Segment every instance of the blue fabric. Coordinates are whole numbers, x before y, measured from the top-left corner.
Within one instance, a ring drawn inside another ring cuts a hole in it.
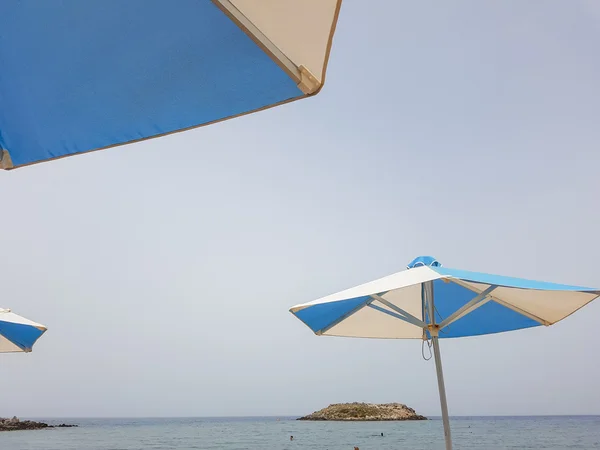
[[[538,326],[541,324],[495,302],[488,302],[440,331],[439,338],[450,338],[490,334]],[[448,283],[441,280],[433,281],[434,289],[434,303],[436,315],[435,319],[438,324],[478,295],[472,291],[452,282]],[[429,316],[425,320],[430,323]]]
[[[253,41],[209,0],[179,0],[172,2],[161,0],[57,0],[53,1],[5,0],[0,3],[0,147],[10,152],[14,166],[22,165],[124,143],[196,126],[265,107],[303,95],[291,78],[270,59]],[[199,142],[198,151],[208,151]]]
[[[351,299],[324,303],[308,307],[292,313],[309,327],[315,333],[326,328],[340,318],[358,308],[360,305],[365,304],[372,299],[368,296]]]
[[[37,339],[45,332],[33,326],[8,322],[0,321],[0,335],[12,342],[24,351],[30,351]]]
[[[421,266],[425,266],[440,267],[441,265],[434,257],[430,256],[419,256],[410,262],[407,266],[408,269],[417,267]]]
[[[452,269],[441,267],[430,267],[435,271],[441,275],[445,275],[452,276],[458,279],[485,284],[525,289],[531,289],[557,291],[584,291],[597,292],[599,289],[585,287],[557,284],[503,276]]]

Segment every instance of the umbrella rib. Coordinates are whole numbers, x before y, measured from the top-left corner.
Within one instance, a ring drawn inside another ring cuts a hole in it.
[[[543,325],[547,326],[551,325],[551,323],[535,315],[502,300],[497,297],[490,295],[490,299],[501,305],[535,321]],[[479,294],[482,292],[470,286],[462,280],[455,278],[451,278],[450,280],[455,283],[463,287]]]
[[[492,296],[491,299],[497,303],[522,315],[543,325],[548,327],[551,323],[539,317],[524,310],[520,308],[510,304],[496,297]]]
[[[354,314],[366,306],[367,306],[375,300],[371,298],[364,303],[359,304],[358,306],[346,313],[339,317],[334,321],[328,325],[319,330],[314,333],[318,335],[322,335],[337,325],[341,322]]]
[[[396,312],[401,317],[396,317],[405,321],[422,328],[426,328],[427,324],[409,313],[401,308],[395,305],[377,294],[373,294],[369,297],[383,304]],[[382,312],[389,313],[389,311],[379,307],[372,305],[368,305]],[[390,314],[394,317],[397,315]]]
[[[238,25],[252,37],[270,53],[270,56],[283,65],[286,71],[295,78],[295,81],[299,82],[301,78],[296,65],[269,39],[263,34],[259,28],[255,25],[229,0],[213,0],[213,3],[232,18]]]
[[[297,83],[299,88],[306,94],[311,94],[317,91],[321,84],[303,65],[298,66],[276,45],[247,17],[235,6],[231,0],[212,0],[215,5],[229,17],[232,21],[255,41],[267,54]]]
[[[439,328],[442,329],[482,306],[491,300],[491,297],[488,295],[498,286],[492,285],[478,295],[459,309],[445,319],[439,324]]]
[[[422,325],[417,322],[421,322],[417,320],[412,320],[411,317],[407,317],[393,312],[385,309],[379,306],[373,304],[369,304],[368,306],[373,309],[375,310],[386,314],[397,319],[401,320],[416,326],[422,329]]]

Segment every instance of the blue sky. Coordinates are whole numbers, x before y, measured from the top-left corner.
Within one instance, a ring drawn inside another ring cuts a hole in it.
[[[405,402],[427,416],[440,413],[433,361],[424,362],[419,341],[384,341],[316,337],[287,311],[289,307],[400,270],[416,255],[432,254],[447,266],[571,284],[600,286],[597,268],[600,182],[598,178],[600,127],[600,73],[596,45],[600,38],[600,8],[594,0],[485,2],[458,0],[446,4],[345,0],[340,17],[324,90],[316,97],[222,123],[160,139],[1,173],[3,306],[50,327],[31,355],[1,355],[2,415],[47,416],[291,415],[307,413],[337,401]],[[553,327],[441,343],[450,414],[600,414],[600,365],[595,357],[600,303],[594,303]]]

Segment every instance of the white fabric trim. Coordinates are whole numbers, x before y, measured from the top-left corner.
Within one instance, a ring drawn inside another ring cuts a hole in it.
[[[41,330],[46,330],[47,328],[45,326],[25,318],[14,313],[9,309],[0,309],[0,321],[9,322],[18,324],[29,325],[37,328]]]
[[[419,291],[419,302],[418,306],[405,304],[395,297],[398,295],[403,298],[402,293],[393,293],[387,292],[393,290],[415,285],[428,281],[444,278],[436,272],[425,266],[399,272],[352,288],[330,295],[324,297],[311,302],[294,306],[290,310],[295,312],[308,306],[335,301],[343,300],[383,293],[385,298],[403,309],[419,318],[422,318],[421,307],[420,286],[418,287]]]

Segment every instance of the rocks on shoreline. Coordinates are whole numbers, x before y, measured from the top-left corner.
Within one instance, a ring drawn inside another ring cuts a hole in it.
[[[50,425],[46,423],[26,420],[22,421],[16,417],[11,418],[13,419],[0,418],[0,431],[36,430],[38,429],[55,428],[64,428],[77,427],[77,425],[65,424],[54,425]]]
[[[417,414],[415,410],[403,404],[398,403],[376,404],[353,402],[355,403],[332,404],[325,408],[303,417],[298,418],[297,420],[315,421],[395,421],[418,420],[429,420],[425,417]]]

